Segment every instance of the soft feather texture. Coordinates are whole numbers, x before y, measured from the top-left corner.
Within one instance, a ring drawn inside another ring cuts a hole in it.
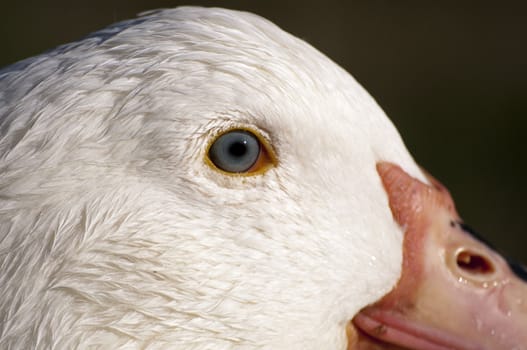
[[[56,348],[241,349],[345,349],[345,324],[358,310],[390,290],[400,274],[402,232],[392,218],[375,166],[380,159],[397,163],[414,176],[423,178],[388,119],[369,95],[346,72],[310,46],[254,14],[224,10],[187,7],[149,13],[1,70],[0,76],[0,349]],[[204,161],[206,147],[217,134],[232,127],[249,127],[264,135],[278,156],[278,165],[260,176],[229,176],[212,169]]]

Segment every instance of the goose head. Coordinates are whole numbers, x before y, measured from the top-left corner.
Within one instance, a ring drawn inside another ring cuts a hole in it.
[[[403,294],[411,304],[420,295],[410,295],[403,279],[409,269],[424,265],[431,245],[411,243],[423,240],[436,217],[453,217],[459,231],[459,221],[448,200],[429,202],[433,184],[411,158],[393,125],[375,102],[353,78],[317,50],[256,15],[220,9],[186,7],[148,13],[135,20],[119,23],[78,41],[0,70],[0,348],[334,349],[417,346],[373,329],[392,329],[386,313],[402,309],[389,306]],[[414,325],[426,317],[407,309],[392,316]],[[476,338],[465,350],[484,347]],[[427,205],[426,220],[415,213]],[[442,325],[427,323],[432,333]]]

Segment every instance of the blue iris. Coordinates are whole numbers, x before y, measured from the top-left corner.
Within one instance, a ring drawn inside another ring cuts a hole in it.
[[[240,173],[248,171],[256,162],[259,157],[261,149],[260,143],[257,137],[253,134],[244,130],[233,130],[222,135],[213,143],[209,150],[209,157],[215,166],[224,171],[234,173]]]

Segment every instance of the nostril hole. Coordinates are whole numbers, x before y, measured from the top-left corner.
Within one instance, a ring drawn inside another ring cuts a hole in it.
[[[457,263],[458,267],[467,272],[474,274],[489,274],[494,272],[494,268],[491,262],[485,257],[475,253],[468,251],[460,251],[457,256]]]

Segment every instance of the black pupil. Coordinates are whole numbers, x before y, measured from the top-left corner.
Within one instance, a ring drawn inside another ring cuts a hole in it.
[[[230,145],[228,150],[231,155],[235,157],[241,157],[245,155],[247,151],[247,147],[245,139],[244,141],[240,141],[236,142],[231,145]]]

